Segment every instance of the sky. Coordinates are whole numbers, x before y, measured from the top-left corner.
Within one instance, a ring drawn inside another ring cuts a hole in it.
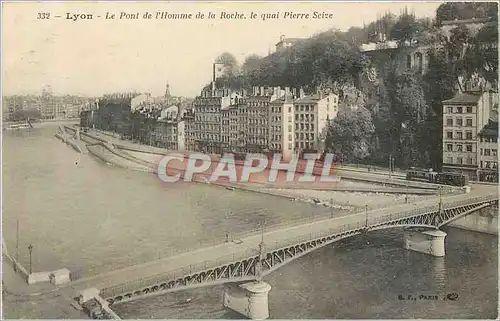
[[[346,30],[352,26],[362,26],[375,20],[378,15],[388,12],[398,14],[406,7],[418,17],[434,17],[440,2],[311,2],[307,3],[291,2],[133,2],[43,2],[2,2],[2,95],[32,93],[40,93],[44,86],[51,86],[53,94],[72,94],[92,96],[125,91],[149,92],[155,96],[163,94],[168,81],[172,95],[191,97],[198,95],[204,85],[211,81],[213,59],[223,52],[231,52],[241,64],[248,55],[253,53],[264,56],[273,51],[281,35],[296,38],[305,38],[331,28]],[[157,12],[204,14],[206,18],[188,20],[154,19]],[[94,19],[74,21],[66,18],[67,14],[92,14]],[[284,18],[285,12],[297,14],[310,13],[310,19]],[[244,13],[247,19],[221,19],[222,14]],[[313,12],[334,14],[331,19],[311,19]],[[140,19],[119,19],[122,12],[129,15],[138,14]],[[262,20],[262,14],[279,14],[279,19]],[[37,19],[39,13],[50,13],[49,19]],[[143,19],[144,13],[152,13],[153,19]],[[115,14],[115,19],[105,19],[106,13]],[[215,14],[215,19],[207,19],[208,12]],[[251,12],[257,15],[256,19],[250,19]]]

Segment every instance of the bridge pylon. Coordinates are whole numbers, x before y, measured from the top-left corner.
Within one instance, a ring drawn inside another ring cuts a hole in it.
[[[256,281],[235,285],[237,284],[228,284],[225,288],[223,302],[223,306],[231,309],[253,320],[263,320],[269,318],[268,294],[272,287],[267,283],[262,281],[262,261],[266,258],[265,245],[263,241],[259,244],[258,259],[255,265],[255,273]]]
[[[405,230],[404,237],[404,247],[405,249],[427,254],[438,257],[445,257],[445,245],[444,243],[447,233],[437,229],[431,229],[421,230],[409,228]]]

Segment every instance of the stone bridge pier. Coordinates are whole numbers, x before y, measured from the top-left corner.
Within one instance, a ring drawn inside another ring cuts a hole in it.
[[[225,286],[223,301],[223,306],[231,309],[253,320],[264,320],[269,318],[269,314],[268,295],[271,287],[268,283],[260,281],[255,281],[251,282],[239,284],[230,283]]]
[[[405,249],[427,254],[437,257],[445,257],[445,245],[444,241],[447,234],[443,231],[431,229],[426,229],[406,228],[404,234],[404,247]]]

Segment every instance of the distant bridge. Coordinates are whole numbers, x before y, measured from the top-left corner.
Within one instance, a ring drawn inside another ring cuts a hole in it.
[[[198,287],[235,282],[258,280],[279,268],[312,251],[342,239],[371,231],[397,227],[418,227],[436,230],[454,220],[491,206],[498,206],[498,194],[482,196],[462,195],[443,198],[443,202],[430,206],[423,206],[425,202],[404,205],[320,221],[244,238],[238,243],[231,242],[216,246],[187,253],[162,260],[139,265],[72,282],[77,287],[95,287],[101,290],[101,296],[111,304],[123,303],[149,296]],[[232,253],[222,257],[226,253]]]

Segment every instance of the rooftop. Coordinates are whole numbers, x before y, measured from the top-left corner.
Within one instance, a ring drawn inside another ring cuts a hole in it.
[[[320,94],[317,93],[312,95],[304,97],[304,98],[296,100],[295,103],[315,103],[327,97],[329,96],[327,94],[323,94],[321,99],[320,98]]]
[[[446,100],[442,101],[442,103],[447,105],[460,104],[473,104],[473,105],[477,104],[480,98],[480,92],[458,92],[453,98]]]

